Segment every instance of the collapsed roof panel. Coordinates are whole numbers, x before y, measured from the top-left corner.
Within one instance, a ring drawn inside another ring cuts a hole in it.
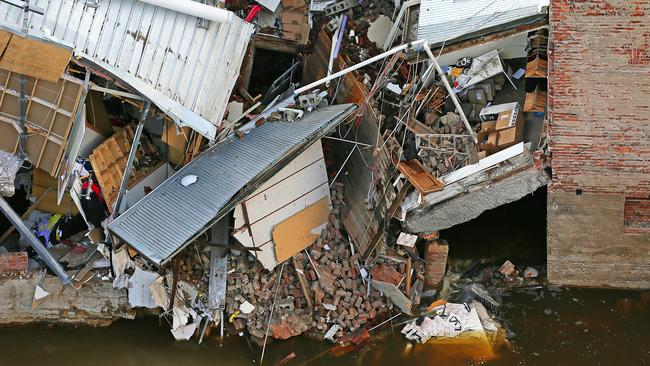
[[[463,1],[451,0],[421,0],[418,27],[418,40],[427,40],[431,46],[436,46],[444,42],[453,41],[461,38],[465,35],[472,34],[544,14],[549,4],[549,0],[467,0]]]
[[[209,149],[188,164],[110,224],[109,230],[155,263],[163,264],[219,219],[232,210],[236,204],[269,178],[283,165],[295,157],[314,141],[322,137],[357,109],[352,103],[323,108],[307,114],[300,120],[293,122],[282,121],[270,122],[253,129],[242,139],[232,136]],[[181,184],[184,177],[187,184]]]
[[[180,125],[189,126],[211,140],[215,137],[216,127],[221,121],[254,27],[231,13],[228,22],[203,21],[197,17],[134,0],[108,0],[99,2],[97,6],[90,6],[86,0],[35,0],[29,4],[45,9],[44,15],[29,13],[29,36],[73,47],[76,55],[108,72],[129,85],[148,98]],[[0,14],[7,14],[0,20],[0,25],[16,33],[21,34],[23,15],[20,9],[5,3],[0,3]]]

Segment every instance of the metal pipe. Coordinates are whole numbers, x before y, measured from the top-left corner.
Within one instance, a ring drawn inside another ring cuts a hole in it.
[[[151,105],[151,101],[147,100],[144,105],[140,118],[139,123],[136,129],[123,176],[121,182],[114,210],[113,211],[113,217],[116,218],[120,215],[120,208],[130,176],[134,159],[139,146],[141,137],[145,122],[147,116]]]
[[[107,94],[115,95],[116,96],[128,98],[136,100],[144,100],[145,98],[140,95],[133,94],[131,93],[113,89],[102,87],[98,85],[90,83],[90,90],[98,91]]]
[[[345,167],[348,161],[357,148],[358,146],[356,143],[351,150],[347,157],[338,171],[329,186],[330,189],[333,186],[336,181],[336,180]]]
[[[4,198],[5,197],[0,197],[0,208],[7,218],[12,223],[22,236],[26,238],[31,246],[46,263],[49,268],[53,271],[66,287],[71,283],[71,279],[59,263],[49,252],[45,247],[25,225],[18,215]]]
[[[227,10],[211,6],[190,0],[139,0],[146,3],[164,8],[189,15],[221,23],[226,23],[230,22],[233,16],[233,13]]]
[[[343,38],[345,34],[345,30],[347,22],[347,15],[343,15],[343,17],[338,34],[337,40],[334,52],[334,58],[338,57]]]
[[[371,147],[375,145],[372,145],[355,141],[344,139],[331,136],[326,136],[322,137],[325,139],[329,139],[339,141],[357,145],[365,147]]]
[[[282,282],[282,275],[284,267],[286,262],[283,262],[278,276],[275,294],[267,324],[264,340],[262,351],[260,359],[260,366],[264,363],[263,362],[267,340],[271,322],[273,317],[274,310],[277,299],[279,288]]]
[[[329,56],[327,72],[326,76],[330,76],[332,74],[335,56],[334,55],[335,49],[335,45],[337,42],[340,28],[342,24],[340,18],[338,18],[338,24],[336,29],[335,30],[332,35],[331,42],[330,52]],[[325,87],[329,87],[329,81],[325,83]]]
[[[426,44],[426,40],[420,40],[401,45],[359,63],[337,72],[322,79],[313,82],[294,91],[294,95],[298,95],[305,91],[309,90],[348,73],[380,60],[394,54],[408,49],[417,47]]]
[[[394,40],[396,34],[402,19],[406,10],[407,9],[414,5],[420,4],[420,0],[411,0],[403,3],[390,31],[388,36],[382,48],[384,50],[388,49]],[[405,24],[409,23],[407,21]],[[405,29],[406,31],[406,26]]]
[[[478,140],[476,134],[472,129],[461,107],[457,97],[441,68],[438,63],[435,57],[432,53],[428,43],[424,42],[424,47],[425,51],[431,60],[438,73],[441,77],[441,79],[451,98],[466,128],[470,134],[475,144],[477,144]]]

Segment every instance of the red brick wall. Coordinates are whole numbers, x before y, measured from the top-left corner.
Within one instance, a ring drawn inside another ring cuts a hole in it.
[[[547,214],[547,265],[549,283],[564,285],[625,288],[650,288],[650,233],[647,222],[650,212],[645,198],[650,198],[650,0],[552,0],[549,21],[550,34],[549,55],[549,145],[552,155],[553,182],[549,187]]]
[[[23,252],[16,252],[14,253],[10,253],[0,254],[0,273],[14,272],[23,271],[27,269],[28,265],[28,257],[27,253]]]
[[[624,231],[628,233],[650,233],[650,198],[638,198],[626,197],[624,204]]]
[[[550,13],[549,78],[549,144],[552,154],[553,184],[548,187],[551,192],[569,192],[578,189],[593,193],[621,193],[627,196],[644,197],[650,194],[650,0],[552,0]]]

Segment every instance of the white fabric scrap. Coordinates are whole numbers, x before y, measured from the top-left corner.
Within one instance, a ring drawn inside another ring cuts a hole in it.
[[[122,248],[113,251],[112,257],[112,262],[113,270],[115,274],[115,278],[113,282],[113,287],[119,289],[126,288],[128,285],[129,277],[130,276],[124,273],[127,268],[136,268],[135,263],[131,259],[128,253],[126,246],[123,246]]]
[[[398,237],[397,240],[397,244],[408,247],[414,247],[416,242],[418,238],[416,235],[412,235],[407,233],[401,232]]]
[[[401,94],[402,92],[402,90],[398,84],[392,83],[389,82],[386,86],[387,89],[396,94]]]
[[[138,307],[155,308],[158,306],[154,300],[150,291],[150,287],[154,281],[160,277],[157,273],[143,270],[136,266],[133,276],[128,280],[128,298],[129,304],[133,307]]]
[[[172,329],[175,330],[182,326],[186,325],[188,323],[189,319],[189,314],[185,311],[180,308],[176,307],[175,306],[172,310],[173,314],[173,320]]]
[[[34,299],[32,300],[36,301],[44,298],[50,295],[50,293],[44,290],[40,285],[36,285],[34,296]]]
[[[195,175],[185,175],[181,180],[181,185],[185,187],[189,186],[189,185],[193,184],[197,181],[198,177]]]
[[[417,325],[415,320],[404,327],[401,332],[405,335],[407,339],[424,343],[433,337],[455,337],[465,332],[472,331],[484,331],[481,321],[475,309],[465,304],[460,304],[448,303],[438,311],[438,314],[433,318],[425,317],[420,325]]]
[[[176,340],[189,340],[195,332],[200,322],[200,319],[190,324],[183,325],[171,330],[172,335],[174,336]]]

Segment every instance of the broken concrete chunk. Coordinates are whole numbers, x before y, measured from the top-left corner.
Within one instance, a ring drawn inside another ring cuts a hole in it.
[[[397,242],[397,244],[402,245],[408,247],[414,247],[416,242],[418,238],[416,235],[412,235],[407,233],[401,232],[398,237]]]
[[[526,278],[537,278],[539,275],[539,271],[536,269],[532,267],[528,267],[524,270],[523,277]]]
[[[252,312],[255,308],[255,306],[249,302],[248,301],[244,301],[240,306],[239,308],[242,314],[248,314]]]

